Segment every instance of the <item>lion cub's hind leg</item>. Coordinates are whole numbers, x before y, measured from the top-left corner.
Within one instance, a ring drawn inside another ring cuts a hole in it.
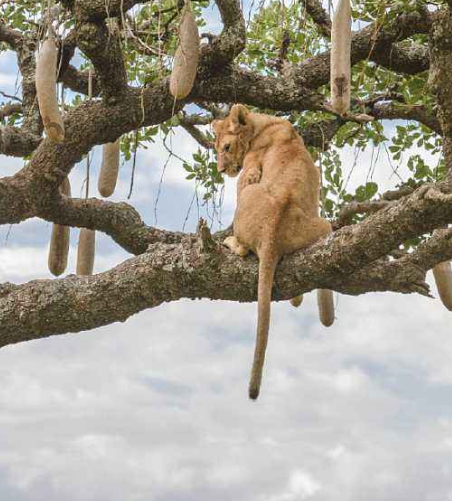
[[[244,257],[249,253],[249,249],[239,243],[238,239],[234,236],[231,236],[226,238],[223,242],[223,244],[227,246],[231,251],[237,254],[242,257]]]

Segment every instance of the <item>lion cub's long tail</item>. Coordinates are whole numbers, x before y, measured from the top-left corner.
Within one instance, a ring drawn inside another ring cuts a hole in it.
[[[268,338],[270,319],[271,297],[274,276],[277,263],[279,258],[275,252],[270,249],[264,249],[259,256],[258,302],[258,318],[257,333],[252,370],[249,386],[249,398],[256,400],[259,394]]]
[[[324,326],[328,327],[332,325],[334,321],[334,304],[333,291],[326,289],[318,289],[317,292],[317,297],[319,316],[321,322]]]

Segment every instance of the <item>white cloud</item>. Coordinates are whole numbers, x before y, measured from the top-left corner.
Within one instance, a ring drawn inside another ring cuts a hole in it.
[[[293,471],[290,475],[289,483],[287,491],[279,495],[271,497],[269,501],[296,501],[310,498],[316,494],[321,488],[320,484],[314,480],[309,473],[299,469]]]
[[[420,359],[436,360],[443,347],[432,343],[428,353],[418,337],[409,338],[415,359],[396,352],[387,361],[394,344],[385,347],[384,336],[392,333],[380,331],[381,349],[373,354],[376,345],[356,344],[351,332],[361,326],[350,321],[323,332],[316,318],[314,297],[307,298],[302,310],[291,310],[287,304],[275,304],[268,360],[260,401],[248,402],[246,392],[255,328],[255,306],[229,303],[184,301],[167,305],[132,318],[129,322],[106,327],[91,333],[60,337],[4,348],[0,353],[2,364],[0,402],[2,428],[0,464],[7,468],[9,482],[29,495],[47,488],[49,500],[63,497],[71,501],[85,499],[116,499],[133,494],[133,499],[209,498],[221,501],[231,495],[252,500],[278,500],[307,499],[333,501],[339,488],[343,499],[376,499],[371,493],[386,492],[389,499],[418,485],[416,474],[439,481],[438,494],[448,492],[440,479],[449,478],[447,472],[433,473],[429,461],[451,454],[444,442],[451,437],[452,416],[446,410],[433,411],[431,417],[416,412],[403,424],[412,405],[404,394],[404,387],[386,387],[386,374],[379,375],[372,367],[378,363],[384,372],[397,376],[401,360],[414,371]],[[368,325],[380,314],[377,297],[388,307],[383,295],[366,298],[342,298],[343,306],[369,301]],[[396,337],[405,338],[423,314],[400,326]],[[416,402],[429,406],[429,390],[421,387]],[[440,336],[449,329],[436,323]],[[434,417],[444,415],[440,428]],[[413,474],[422,465],[423,473]]]

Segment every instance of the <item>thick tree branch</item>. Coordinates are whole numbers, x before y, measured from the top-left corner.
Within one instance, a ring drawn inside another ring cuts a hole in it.
[[[66,115],[65,120],[66,138],[63,144],[56,144],[46,139],[35,152],[31,161],[18,173],[7,181],[3,180],[5,193],[11,183],[14,187],[13,193],[17,196],[17,185],[22,191],[21,196],[23,203],[15,210],[9,206],[5,198],[0,197],[0,225],[30,218],[30,213],[43,218],[49,218],[57,209],[59,204],[58,187],[76,163],[95,145],[115,141],[118,137],[139,127],[160,123],[168,119],[173,114],[174,102],[169,94],[166,79],[151,89],[129,90],[117,105],[111,106],[99,101],[84,102]],[[0,143],[3,143],[13,150],[14,142],[2,137]],[[4,127],[3,131],[10,129]]]
[[[430,35],[430,46],[431,68],[429,76],[429,80],[432,90],[435,95],[438,106],[438,110],[437,114],[443,133],[443,149],[445,157],[446,165],[450,174],[452,173],[452,81],[450,77],[452,68],[452,15],[450,9],[446,7],[440,10],[432,27]]]
[[[93,198],[83,199],[61,197],[50,214],[46,214],[45,218],[62,225],[80,227],[85,227],[103,232],[109,235],[113,240],[130,253],[137,255],[144,253],[149,245],[159,242],[170,244],[179,242],[184,237],[182,233],[166,231],[147,226],[142,220],[138,212],[130,205],[124,202],[118,203]]]
[[[18,286],[7,284],[0,288],[0,317],[2,321],[0,346],[46,336],[89,329],[117,321],[122,321],[141,310],[184,297],[252,301],[256,300],[257,278],[257,260],[253,257],[242,259],[224,248],[211,246],[208,252],[200,250],[197,237],[185,236],[176,244],[155,243],[146,253],[131,259],[105,273],[89,277],[69,277],[57,280],[41,280]],[[443,192],[451,188],[445,182],[433,187],[424,187],[388,208],[370,217],[361,224],[341,229],[306,250],[284,258],[278,267],[273,294],[275,300],[286,299],[322,286],[351,294],[359,294],[371,290],[388,290],[429,294],[424,280],[426,268],[452,257],[451,231],[442,232],[419,248],[418,252],[395,261],[388,261],[385,257],[401,241],[423,232],[432,230],[439,223],[452,220],[452,195]]]
[[[379,65],[400,73],[411,74],[416,74],[429,69],[430,64],[428,48],[426,47],[413,44],[409,45],[401,45],[396,43],[391,46],[389,51],[385,51],[381,50],[376,52],[372,52],[370,56],[371,60]]]
[[[17,50],[21,42],[22,38],[22,34],[18,31],[7,26],[4,22],[0,21],[0,42],[5,42],[10,45],[13,50]]]
[[[221,103],[240,102],[263,109],[270,109],[283,111],[302,110],[313,110],[321,108],[324,102],[324,97],[316,91],[299,85],[292,78],[265,76],[240,68],[225,69],[221,74],[215,74],[197,79],[194,88],[190,97],[194,100],[203,99],[210,102]]]
[[[303,138],[306,145],[321,149],[323,151],[328,149],[330,142],[339,130],[346,122],[340,118],[331,119],[323,120],[319,122],[313,123],[304,129],[299,129],[298,131]]]
[[[442,226],[452,220],[452,203],[451,186],[445,181],[432,186],[424,185],[411,194],[370,216],[360,223],[355,225],[343,228],[332,234],[326,241],[313,245],[304,255],[314,255],[321,251],[317,256],[319,260],[315,273],[321,277],[331,263],[324,262],[322,258],[328,256],[334,262],[339,276],[346,276],[389,254],[405,240],[424,234]],[[297,265],[296,277],[303,282],[309,280],[304,267]],[[284,271],[290,275],[289,267]],[[450,258],[449,254],[440,257]],[[316,284],[322,287],[327,284]],[[339,290],[338,286],[334,286],[335,290]]]
[[[223,30],[219,37],[211,36],[209,45],[202,46],[202,52],[203,58],[201,62],[201,73],[208,71],[212,67],[221,69],[222,66],[230,64],[237,55],[244,49],[246,42],[246,33],[245,22],[242,11],[240,0],[215,0],[219,10],[223,24]]]
[[[353,34],[352,39],[351,57],[353,65],[366,59],[380,63],[393,70],[414,73],[425,70],[425,64],[423,60],[419,64],[419,51],[414,51],[410,64],[402,54],[408,56],[410,49],[397,51],[398,59],[391,58],[391,51],[393,54],[393,44],[409,37],[417,33],[428,33],[434,16],[425,9],[418,12],[404,13],[396,17],[392,22],[377,26],[372,24]],[[293,69],[293,75],[299,85],[313,89],[328,83],[330,74],[330,52],[328,51],[320,55],[309,58]]]
[[[330,54],[327,50],[325,53],[310,58],[293,68],[285,78],[265,76],[237,67],[230,69],[226,67],[219,73],[207,73],[201,71],[191,97],[196,100],[201,98],[214,102],[242,102],[258,107],[285,111],[322,108],[324,99],[316,90],[329,82],[330,72]],[[390,62],[389,66],[412,73],[423,71],[428,66],[425,60],[419,57],[420,51],[425,55],[425,50],[400,47],[393,48],[394,43],[417,33],[427,33],[435,17],[427,11],[422,11],[399,15],[395,20],[381,27],[371,25],[353,34],[352,45],[352,60],[353,64],[366,59]],[[402,58],[402,54],[412,58],[408,61]],[[398,55],[395,59],[391,54]]]
[[[66,87],[75,92],[88,96],[89,90],[89,71],[80,71],[71,65],[68,65],[65,71],[60,74],[59,81],[63,82]],[[99,96],[101,92],[100,82],[94,71],[92,77],[93,93],[93,97]]]
[[[37,45],[35,36],[31,35],[24,38],[17,49],[17,56],[19,68],[22,78],[22,104],[23,118],[22,131],[33,134],[37,137],[41,136],[43,132],[43,125],[37,100],[35,81],[36,60],[35,55]]]
[[[41,137],[27,131],[22,128],[11,126],[0,127],[0,154],[17,157],[23,157],[32,154],[42,141]]]
[[[378,102],[371,109],[370,114],[377,119],[404,119],[417,121],[425,125],[438,134],[442,136],[442,131],[441,126],[435,114],[424,105],[406,105],[396,102]]]
[[[119,37],[110,34],[104,22],[87,22],[78,20],[76,27],[77,39],[77,45],[93,63],[102,91],[103,98],[110,104],[116,103],[127,90],[127,78],[122,50]]]
[[[326,10],[324,9],[320,0],[301,0],[301,2],[305,7],[306,11],[310,16],[317,26],[321,34],[328,38],[332,37],[331,36],[331,20]]]

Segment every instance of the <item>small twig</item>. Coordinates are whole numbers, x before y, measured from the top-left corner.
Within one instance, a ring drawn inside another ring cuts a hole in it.
[[[411,194],[418,186],[416,187],[407,186],[403,186],[395,190],[389,190],[382,195],[381,199],[389,201],[393,201],[398,200],[403,197]]]
[[[356,98],[358,99],[352,100],[359,106],[364,107],[368,107],[372,108],[377,103],[381,101],[391,101],[404,102],[404,98],[402,94],[396,91],[397,87],[386,93],[377,95],[363,100]]]
[[[22,100],[19,98],[15,96],[4,93],[6,92],[0,91],[0,94],[5,97],[12,100],[22,103]]]
[[[350,113],[341,114],[334,111],[329,103],[326,103],[319,107],[319,110],[332,114],[341,119],[345,121],[349,121],[359,123],[366,123],[374,121],[375,117],[367,114],[361,113],[357,113],[359,114],[348,112]]]
[[[355,201],[350,202],[342,207],[339,213],[337,220],[332,223],[334,229],[336,230],[344,226],[351,224],[353,217],[357,214],[361,214],[365,213],[370,214],[377,212],[390,206],[396,201],[403,197],[411,194],[416,188],[409,186],[403,186],[396,190],[390,190],[381,195],[379,199],[361,202]]]
[[[217,245],[211,234],[210,230],[205,220],[201,218],[198,223],[197,232],[197,238],[198,248],[200,253],[210,253],[217,248]]]
[[[131,173],[130,186],[129,193],[127,198],[130,199],[132,195],[134,184],[135,175],[136,167],[137,150],[138,144],[138,128],[135,132],[134,154],[133,159],[132,171]]]

